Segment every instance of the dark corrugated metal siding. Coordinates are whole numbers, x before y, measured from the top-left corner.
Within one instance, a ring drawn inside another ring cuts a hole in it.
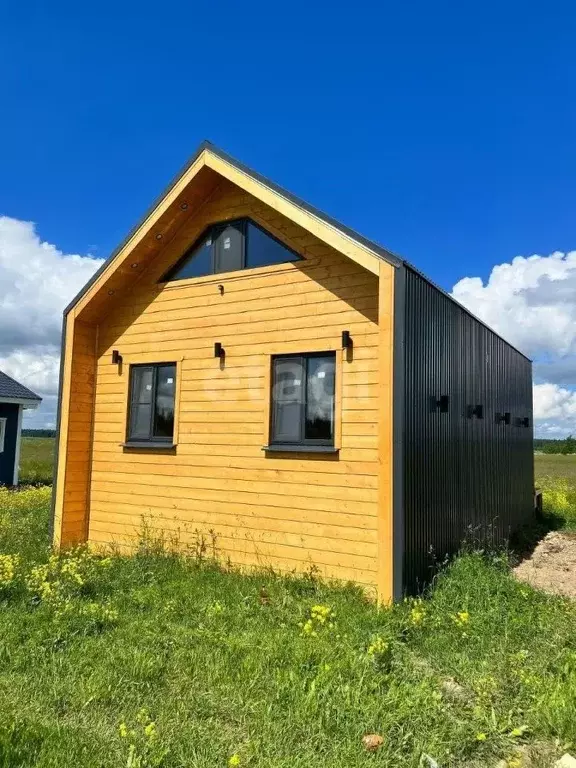
[[[457,551],[466,537],[501,542],[533,514],[533,493],[532,363],[417,273],[406,267],[405,282],[404,372],[405,376],[403,453],[404,459],[404,588],[411,593],[429,581],[438,563]],[[433,409],[432,399],[449,396],[448,413]],[[468,418],[467,407],[483,405],[483,418]],[[511,424],[497,423],[496,413],[510,413]],[[516,424],[519,418],[529,418],[529,428]]]

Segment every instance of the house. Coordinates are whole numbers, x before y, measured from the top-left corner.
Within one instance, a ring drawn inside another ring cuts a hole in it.
[[[6,374],[0,371],[0,485],[11,486],[16,486],[18,482],[22,422],[23,410],[28,409],[36,409],[41,402],[41,398]]]
[[[532,515],[533,505],[531,362],[402,259],[328,217],[206,142],[188,165],[65,311],[60,399],[57,478],[54,492],[53,537],[57,547],[87,541],[98,547],[113,543],[129,549],[138,539],[143,516],[149,529],[178,537],[184,546],[214,546],[217,556],[240,566],[266,566],[282,571],[317,569],[326,577],[353,581],[389,600],[427,580],[433,560],[456,550],[469,531],[502,539]]]

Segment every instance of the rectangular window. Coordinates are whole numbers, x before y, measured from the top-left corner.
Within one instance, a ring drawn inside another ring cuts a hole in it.
[[[276,356],[272,359],[271,400],[271,445],[304,446],[334,446],[335,394],[335,353],[313,353],[315,354]]]
[[[6,428],[7,418],[0,418],[0,453],[4,452],[5,442]]]
[[[131,365],[130,370],[130,385],[127,442],[151,442],[172,443],[174,430],[176,367],[175,362],[150,365]]]

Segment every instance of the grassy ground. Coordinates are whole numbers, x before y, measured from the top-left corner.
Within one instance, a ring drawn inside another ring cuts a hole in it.
[[[22,437],[20,469],[19,477],[22,484],[50,484],[52,480],[54,453],[54,444],[55,442],[53,438],[42,438]]]
[[[36,488],[16,492],[0,491],[0,553],[0,605],[0,766],[165,768],[247,766],[262,768],[353,768],[372,765],[417,767],[426,753],[443,766],[493,766],[502,756],[518,766],[518,749],[528,746],[540,754],[543,766],[576,739],[576,607],[572,602],[538,593],[510,578],[506,556],[471,553],[460,557],[438,581],[429,598],[380,610],[367,603],[357,589],[329,586],[310,578],[282,578],[266,573],[242,576],[210,563],[174,556],[145,539],[139,554],[129,560],[113,554],[103,561],[83,554],[49,559],[46,531],[50,489]],[[361,737],[369,733],[381,734],[383,743],[375,754],[364,750]]]
[[[570,483],[576,486],[576,455],[569,455],[565,456],[560,454],[539,454],[535,456],[535,472],[537,480],[548,477],[567,479]]]
[[[544,510],[552,526],[569,530],[576,530],[576,455],[550,455],[543,454],[535,456],[535,471],[537,487],[543,490]]]

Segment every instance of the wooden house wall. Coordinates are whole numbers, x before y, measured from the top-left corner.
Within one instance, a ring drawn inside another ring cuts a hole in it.
[[[76,385],[67,432],[65,489],[60,524],[64,539],[79,536],[84,525],[90,542],[100,545],[114,543],[134,545],[144,524],[153,533],[176,537],[182,546],[215,548],[217,556],[240,565],[270,566],[282,571],[319,569],[322,575],[352,580],[372,586],[378,583],[378,541],[379,425],[378,386],[391,372],[379,370],[378,278],[231,184],[225,181],[173,236],[151,266],[138,277],[129,292],[114,297],[113,308],[99,324],[75,336],[74,363],[84,378]],[[270,354],[333,350],[339,358],[339,455],[273,454],[262,451],[267,439]],[[305,257],[304,261],[161,285],[158,279],[210,222],[249,216]],[[177,363],[177,446],[173,453],[124,448],[130,363],[173,361]],[[352,356],[341,351],[341,330],[349,330],[355,343]],[[214,341],[220,341],[227,352],[223,368],[213,355]],[[90,375],[89,350],[96,348],[94,406],[90,413],[94,382]],[[113,348],[123,355],[122,368],[110,364]],[[388,309],[380,307],[380,319],[386,318]],[[393,270],[384,262],[381,270]]]

